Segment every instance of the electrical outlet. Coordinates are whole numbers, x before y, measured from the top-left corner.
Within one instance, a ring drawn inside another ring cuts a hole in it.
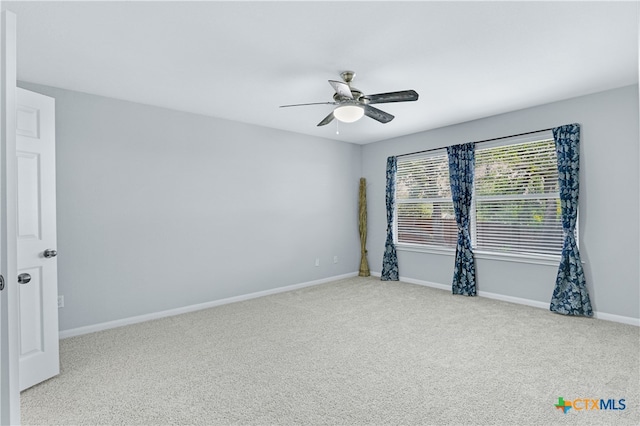
[[[333,263],[336,264],[338,263],[338,257],[336,254],[333,258]]]
[[[317,258],[315,260],[315,266],[318,267],[320,266],[320,260],[321,259]]]
[[[64,306],[64,296],[60,295],[59,295],[57,299],[57,302],[58,308],[63,308]]]

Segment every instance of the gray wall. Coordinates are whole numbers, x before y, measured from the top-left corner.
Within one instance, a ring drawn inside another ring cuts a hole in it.
[[[387,157],[421,150],[537,130],[576,122],[581,124],[581,164],[579,220],[580,253],[585,265],[587,284],[595,311],[640,319],[639,270],[639,130],[638,85],[627,87],[505,114],[363,146],[363,175],[368,180],[369,258],[372,270],[380,273],[386,228],[384,195],[385,187],[385,166]],[[552,295],[557,267],[481,259],[477,259],[478,290],[548,303]],[[453,256],[399,251],[400,276],[442,284],[450,285],[452,277]]]
[[[56,98],[57,182],[59,293],[65,296],[65,307],[60,310],[60,330],[65,330],[290,285],[357,271],[359,259],[357,220],[357,196],[361,167],[361,146],[333,141],[22,82],[19,86]],[[322,259],[319,268],[314,265],[316,256]]]
[[[59,293],[65,296],[66,307],[60,310],[60,330],[65,330],[315,280],[357,271],[359,262],[357,223],[357,188],[360,175],[368,180],[369,258],[372,271],[380,271],[385,236],[384,171],[387,156],[577,122],[582,124],[580,223],[580,248],[595,311],[640,319],[639,294],[639,162],[638,86],[632,86],[376,143],[359,146],[22,82],[20,86],[56,98],[59,279]],[[557,267],[477,259],[479,291],[549,303]],[[399,256],[401,276],[450,286],[453,256],[400,251]],[[320,267],[313,266],[316,256],[321,259]],[[339,263],[332,264],[333,255],[339,256]]]

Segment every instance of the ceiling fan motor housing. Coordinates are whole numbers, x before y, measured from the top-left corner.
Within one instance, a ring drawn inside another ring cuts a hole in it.
[[[348,85],[352,95],[352,98],[344,97],[337,93],[333,94],[333,98],[336,102],[347,101],[347,100],[352,101],[364,102],[365,101],[363,92],[358,89],[351,86],[351,83],[357,74],[353,71],[348,70],[340,73],[342,80]]]
[[[351,93],[353,97],[352,99],[350,98],[344,97],[337,93],[334,93],[333,98],[336,102],[338,102],[347,100],[351,100],[360,101],[364,103],[366,100],[363,93],[358,89],[351,87],[350,86]]]

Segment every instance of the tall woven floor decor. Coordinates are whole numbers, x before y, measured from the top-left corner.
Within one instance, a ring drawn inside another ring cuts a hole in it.
[[[367,257],[366,243],[367,233],[367,218],[366,195],[366,178],[360,178],[359,193],[359,228],[361,251],[361,259],[359,271],[359,276],[366,277],[370,276],[370,272]]]

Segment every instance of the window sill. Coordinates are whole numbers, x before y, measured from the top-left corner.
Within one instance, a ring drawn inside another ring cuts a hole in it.
[[[427,246],[418,244],[402,243],[400,244],[396,244],[396,249],[402,251],[415,252],[433,254],[455,257],[455,248],[449,248],[433,246]]]
[[[550,266],[558,267],[560,260],[560,256],[550,255],[539,255],[531,254],[527,255],[519,254],[510,254],[482,251],[474,250],[474,257],[477,259],[483,259],[497,261],[514,262]],[[396,249],[400,251],[424,253],[431,254],[454,257],[456,249],[403,243],[401,244],[396,244]]]
[[[515,254],[500,253],[474,250],[474,257],[477,259],[484,259],[498,261],[502,261],[522,263],[551,266],[558,267],[560,262],[560,256],[555,255]]]

